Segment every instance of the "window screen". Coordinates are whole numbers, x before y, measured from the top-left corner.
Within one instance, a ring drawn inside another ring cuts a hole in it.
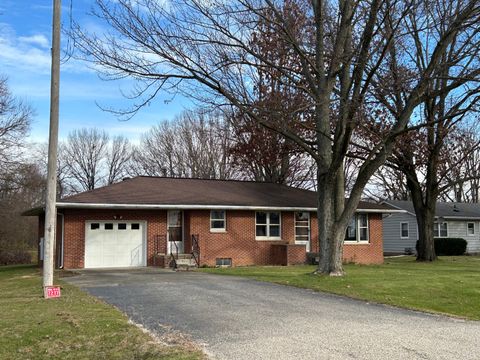
[[[216,258],[216,266],[232,266],[232,259],[230,258]]]

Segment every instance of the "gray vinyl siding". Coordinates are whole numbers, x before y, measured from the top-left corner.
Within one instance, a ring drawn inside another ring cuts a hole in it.
[[[406,213],[393,213],[389,216],[385,216],[383,219],[383,232],[384,252],[400,253],[404,253],[406,248],[412,248],[415,252],[415,247],[418,236],[416,218],[410,214]],[[401,238],[401,223],[407,221],[409,229],[409,238]]]
[[[447,221],[448,225],[448,237],[462,238],[467,241],[467,253],[476,253],[480,252],[480,223],[477,221],[468,221],[458,220],[454,221],[450,220]],[[473,236],[467,234],[467,223],[471,222],[475,224],[475,233]]]
[[[416,241],[418,240],[418,236],[416,218],[410,214],[405,213],[403,214],[394,214],[383,218],[383,230],[384,252],[399,253],[404,253],[406,247],[415,250]],[[464,238],[467,242],[467,253],[480,253],[480,221],[454,220],[448,220],[448,237]],[[409,222],[409,238],[401,238],[400,225],[403,222]],[[467,234],[467,223],[472,222],[475,224],[475,234],[472,236]]]

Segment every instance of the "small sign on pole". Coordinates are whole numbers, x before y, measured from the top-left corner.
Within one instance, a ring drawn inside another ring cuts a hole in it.
[[[44,297],[45,299],[52,298],[59,298],[61,295],[61,291],[59,286],[45,286],[44,289]]]

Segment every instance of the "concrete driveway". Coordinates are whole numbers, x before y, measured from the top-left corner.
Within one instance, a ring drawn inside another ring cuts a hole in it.
[[[242,278],[186,272],[174,272],[151,269],[124,271],[85,271],[80,275],[64,279],[124,311],[131,319],[161,336],[172,329],[188,335],[197,342],[204,344],[208,354],[217,359],[405,359],[480,359],[480,322],[465,321],[413,312],[290,287],[259,282]]]

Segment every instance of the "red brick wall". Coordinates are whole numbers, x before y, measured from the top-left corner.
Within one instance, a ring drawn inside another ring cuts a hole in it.
[[[205,265],[214,266],[217,258],[232,258],[232,266],[257,265],[267,265],[275,262],[271,247],[272,244],[290,243],[294,243],[294,230],[293,213],[283,212],[281,219],[282,240],[270,241],[257,241],[255,238],[255,211],[232,211],[230,210],[226,212],[226,232],[210,232],[210,210],[193,210],[189,212],[190,226],[186,233],[199,234],[200,256],[200,263]]]
[[[283,265],[281,266],[290,265],[297,265],[306,263],[306,250],[305,245],[283,244],[272,244],[271,249],[272,256],[271,263],[273,265]]]
[[[352,262],[362,264],[379,264],[383,263],[383,239],[382,214],[369,214],[369,243],[365,244],[344,244],[343,251],[343,260],[346,262]],[[313,252],[318,252],[318,224],[316,214],[311,213],[311,243]]]
[[[352,262],[362,264],[380,264],[384,262],[383,251],[383,229],[382,214],[369,214],[369,244],[344,244],[343,256],[344,262]]]
[[[271,256],[272,256],[271,260],[271,264],[274,265],[286,266],[287,264],[287,245],[285,244],[273,244],[271,247]]]
[[[61,250],[62,232],[62,219],[60,215],[57,215],[56,230],[55,256],[55,266],[56,268],[60,267]],[[38,266],[43,266],[43,260],[40,260],[40,238],[44,237],[45,229],[45,215],[40,215],[38,223],[38,252],[37,257],[38,263],[37,261]]]
[[[65,218],[64,245],[64,269],[84,268],[85,239],[85,222],[91,220],[115,220],[114,215],[117,219],[121,216],[123,221],[147,221],[147,265],[153,265],[153,257],[155,250],[155,239],[156,235],[166,235],[166,210],[108,210],[86,209],[64,209]],[[160,246],[166,252],[166,241],[164,237]]]
[[[271,245],[282,244],[294,244],[294,212],[282,212],[281,221],[281,241],[256,241],[255,236],[255,211],[227,211],[226,226],[226,232],[219,233],[210,231],[210,210],[189,210],[184,212],[185,251],[190,252],[190,235],[199,234],[200,256],[200,263],[214,267],[216,258],[232,258],[233,266],[252,265],[265,265],[279,263],[279,257]],[[156,235],[166,236],[166,210],[104,210],[82,209],[64,209],[65,218],[64,265],[65,269],[84,268],[84,256],[85,222],[91,220],[114,220],[114,216],[119,217],[127,221],[147,221],[147,262],[149,266],[153,265],[153,256],[155,252],[155,239]],[[370,242],[367,244],[344,245],[344,260],[360,263],[383,263],[382,222],[381,214],[369,214]],[[305,262],[304,246],[288,246],[288,250],[285,255],[289,264]],[[318,252],[318,234],[316,214],[311,213],[311,239],[312,251]],[[159,252],[166,252],[166,241],[163,237]]]
[[[288,245],[287,248],[287,265],[296,265],[305,264],[306,262],[306,250],[305,245]]]

